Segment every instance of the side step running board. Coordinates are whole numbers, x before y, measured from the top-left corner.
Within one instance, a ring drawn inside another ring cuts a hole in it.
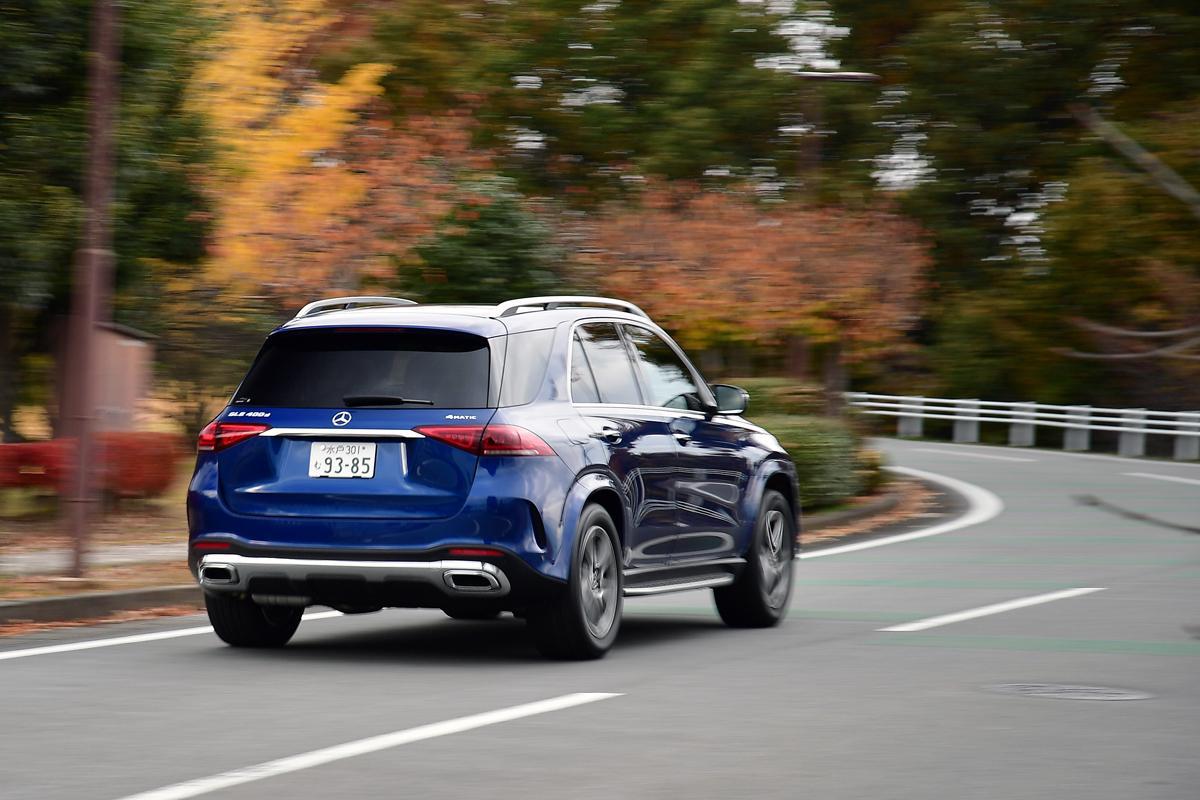
[[[729,573],[722,573],[705,576],[694,576],[678,580],[664,580],[632,586],[625,588],[623,594],[627,596],[644,596],[698,589],[720,587],[734,583],[735,576]]]

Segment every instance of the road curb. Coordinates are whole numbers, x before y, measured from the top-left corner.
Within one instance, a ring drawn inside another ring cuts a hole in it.
[[[187,584],[144,589],[96,592],[21,601],[0,602],[0,624],[9,624],[21,622],[59,622],[98,618],[117,612],[142,610],[161,607],[188,605],[202,606],[203,601],[201,589],[195,584]]]

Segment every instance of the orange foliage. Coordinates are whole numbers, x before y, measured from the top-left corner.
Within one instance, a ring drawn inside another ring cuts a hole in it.
[[[342,147],[324,152],[321,159],[293,172],[273,186],[245,234],[253,242],[254,274],[259,286],[277,298],[298,302],[325,295],[369,289],[372,284],[385,285],[395,274],[396,266],[450,208],[456,172],[488,167],[487,157],[471,150],[467,115],[436,118],[410,118],[399,128],[380,116],[365,116],[347,133]],[[353,202],[313,202],[337,189],[335,176],[352,174],[360,186]],[[324,164],[337,164],[332,175]]]
[[[603,291],[637,302],[666,327],[674,330],[686,347],[703,348],[728,341],[778,345],[791,336],[803,336],[816,343],[839,341],[852,361],[896,342],[914,320],[921,276],[930,259],[920,230],[912,222],[882,210],[855,211],[794,205],[763,206],[745,195],[727,192],[702,192],[679,184],[675,188],[650,187],[640,207],[611,209],[587,227],[580,259],[593,270]]]

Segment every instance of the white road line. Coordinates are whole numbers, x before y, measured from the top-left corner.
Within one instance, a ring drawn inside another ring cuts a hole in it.
[[[121,800],[182,800],[239,785],[327,764],[333,762],[429,739],[445,736],[621,696],[617,693],[573,693],[549,699],[415,727],[349,742],[165,787],[126,797]]]
[[[984,488],[955,478],[921,470],[905,467],[887,467],[890,471],[923,479],[940,484],[962,495],[968,503],[968,511],[960,517],[931,527],[896,535],[849,544],[801,552],[799,558],[804,559],[831,556],[939,535],[988,521],[1002,512],[1004,505],[998,496]]]
[[[195,627],[150,633],[83,641],[18,650],[0,651],[0,661],[60,653],[147,642],[212,633],[214,629],[210,626]],[[303,620],[316,620],[342,616],[342,612],[334,611],[308,613],[303,616]]]
[[[1031,452],[1035,452],[1040,456],[1058,457],[1115,462],[1122,462],[1127,465],[1140,463],[1147,464],[1154,464],[1157,460],[1143,457],[1127,457],[1097,453],[1056,450],[1044,448],[1030,448]],[[945,443],[947,447],[993,451],[1011,451],[1012,447],[1000,445]],[[883,441],[895,443],[906,446],[917,442],[892,436],[877,436],[872,438],[878,441]],[[1200,462],[1171,461],[1171,468],[1200,468]]]
[[[925,619],[878,629],[887,632],[911,632],[920,631],[945,625],[1055,601],[1084,595],[1104,590],[1103,588],[1090,587],[1064,590],[1018,599]]]
[[[1200,480],[1179,477],[1152,473],[1130,472],[1121,474],[1128,476],[1167,481],[1180,483],[1200,486]]]
[[[1014,462],[1037,462],[1039,459],[1009,456],[1002,456],[965,451],[959,452],[960,451],[929,448],[913,448],[914,452],[919,452],[970,458],[977,458],[991,460]]]

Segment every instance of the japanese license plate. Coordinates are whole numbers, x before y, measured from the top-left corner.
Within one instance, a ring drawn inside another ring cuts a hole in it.
[[[376,444],[360,442],[313,442],[311,446],[308,473],[309,477],[352,478],[372,478],[375,470],[376,452]]]

